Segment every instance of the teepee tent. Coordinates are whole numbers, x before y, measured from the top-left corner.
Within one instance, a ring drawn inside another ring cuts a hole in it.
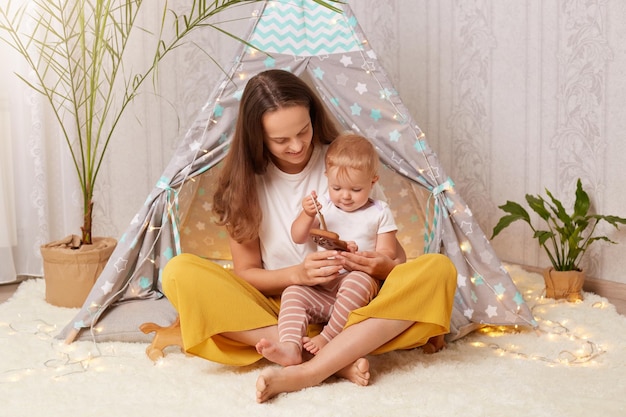
[[[459,273],[452,320],[450,339],[455,339],[483,324],[506,325],[536,325],[522,296],[503,267],[467,206],[426,141],[425,136],[407,110],[377,59],[347,4],[337,4],[344,12],[338,13],[308,0],[271,0],[259,3],[259,10],[251,19],[248,43],[254,47],[242,44],[231,69],[216,87],[199,113],[163,174],[124,234],[111,258],[74,320],[66,326],[60,336],[72,339],[84,329],[91,328],[118,309],[160,299],[161,303],[150,304],[149,313],[155,315],[160,307],[172,309],[161,293],[160,273],[169,259],[185,250],[217,260],[228,258],[225,232],[210,223],[210,185],[220,162],[228,151],[230,137],[234,129],[240,97],[248,79],[261,71],[272,68],[288,70],[307,79],[316,89],[325,104],[343,127],[362,134],[373,141],[382,161],[395,178],[390,184],[398,184],[400,176],[404,179],[400,186],[421,201],[421,192],[427,194],[417,230],[411,232],[413,241],[424,241],[424,252],[442,252],[451,258]],[[125,323],[133,323],[131,311],[123,315]],[[156,320],[144,314],[137,322]],[[398,211],[407,211],[407,205],[402,203]]]

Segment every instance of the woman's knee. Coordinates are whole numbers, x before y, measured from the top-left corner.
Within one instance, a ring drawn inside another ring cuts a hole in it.
[[[457,271],[455,266],[451,259],[447,256],[439,253],[428,253],[420,256],[411,261],[407,262],[405,265],[409,264],[413,264],[418,265],[421,267],[439,271],[442,274],[453,276],[456,276]]]
[[[163,289],[166,295],[168,295],[168,291],[174,284],[178,277],[189,275],[189,266],[192,265],[194,260],[197,256],[192,254],[184,253],[179,255],[178,255],[169,260],[163,269],[161,279]]]
[[[430,277],[435,276],[439,279],[433,282],[437,282],[447,287],[456,288],[457,278],[457,270],[451,259],[445,255],[436,253],[422,255],[412,260],[397,266],[397,273],[410,276],[417,274],[421,275],[425,274]]]
[[[162,273],[163,279],[177,274],[177,271],[182,267],[180,266],[186,263],[186,259],[189,254],[184,253],[174,257],[168,261],[164,268]]]
[[[448,256],[441,254],[428,254],[433,258],[433,262],[437,263],[437,268],[443,272],[441,273],[446,275],[454,277],[456,280],[457,271],[455,266],[452,260]]]
[[[452,260],[448,256],[441,254],[425,254],[427,263],[424,267],[429,271],[431,271],[439,278],[435,281],[441,284],[440,286],[444,292],[451,294],[453,297],[456,290],[457,284],[457,270]]]

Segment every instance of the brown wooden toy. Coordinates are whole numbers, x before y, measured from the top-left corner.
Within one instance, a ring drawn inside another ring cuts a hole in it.
[[[325,220],[321,212],[317,208],[317,204],[315,206],[320,223],[321,229],[312,228],[309,232],[309,234],[314,242],[318,245],[328,250],[349,251],[347,242],[340,240],[338,234],[327,230]],[[310,197],[314,200],[313,196]]]

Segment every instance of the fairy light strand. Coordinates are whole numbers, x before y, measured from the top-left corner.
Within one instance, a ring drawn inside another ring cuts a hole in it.
[[[58,329],[56,325],[49,323],[42,319],[34,319],[9,323],[6,327],[11,330],[9,337],[22,334],[30,335],[48,343],[50,348],[56,356],[42,361],[39,366],[32,366],[21,368],[8,369],[0,372],[0,384],[20,382],[26,378],[51,372],[51,379],[59,380],[69,376],[88,372],[89,370],[105,367],[104,359],[111,358],[116,361],[124,357],[136,361],[136,357],[120,355],[112,345],[108,347],[112,352],[104,354],[101,350],[99,344],[94,341],[89,343],[89,349],[82,353],[76,345],[68,345],[56,339],[55,334]]]
[[[578,345],[578,350],[562,349],[554,356],[527,353],[510,345],[508,346],[492,341],[473,340],[469,344],[474,347],[494,350],[497,355],[543,362],[551,366],[578,366],[591,364],[599,357],[607,352],[601,345],[591,340],[587,337],[579,334],[566,325],[564,321],[551,320],[543,317],[543,314],[539,311],[540,307],[551,307],[562,303],[557,300],[544,299],[545,289],[533,299],[527,299],[527,304],[534,300],[531,310],[538,324],[533,330],[539,337],[544,337],[556,342],[567,341]],[[477,337],[486,336],[493,339],[507,335],[531,331],[521,329],[517,326],[486,326],[476,331]],[[591,308],[603,308],[605,303],[594,303]],[[526,293],[532,295],[532,291],[530,290]]]

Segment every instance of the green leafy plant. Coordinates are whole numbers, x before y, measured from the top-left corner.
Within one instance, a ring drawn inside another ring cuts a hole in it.
[[[155,74],[161,61],[187,38],[188,34],[198,28],[207,27],[246,43],[210,21],[212,17],[234,6],[254,2],[249,0],[192,0],[185,13],[179,13],[169,8],[167,1],[162,2],[137,0],[33,0],[15,8],[9,0],[5,7],[0,7],[0,37],[24,58],[34,77],[34,82],[22,74],[17,77],[46,98],[59,125],[72,158],[82,191],[83,208],[82,244],[92,243],[92,214],[95,185],[108,147],[120,120],[146,80]],[[153,59],[138,72],[129,62],[131,40],[140,35],[151,34],[138,23],[142,11],[154,11],[157,6],[161,17],[156,31],[152,32],[154,40],[151,49],[142,51]],[[313,1],[337,11],[333,6],[322,0]]]
[[[573,212],[568,213],[561,202],[552,195],[551,191],[546,190],[549,201],[539,196],[527,194],[526,199],[529,206],[547,224],[547,231],[534,226],[528,213],[520,204],[509,201],[498,207],[509,214],[503,216],[493,229],[492,239],[512,223],[519,220],[526,222],[534,232],[533,237],[537,239],[540,245],[546,252],[555,270],[560,271],[581,270],[579,265],[586,251],[592,243],[600,240],[613,244],[617,243],[604,236],[595,236],[594,233],[599,222],[604,220],[619,230],[619,224],[626,224],[626,218],[609,215],[590,214],[590,200],[588,194],[583,190],[581,180],[578,178]]]

